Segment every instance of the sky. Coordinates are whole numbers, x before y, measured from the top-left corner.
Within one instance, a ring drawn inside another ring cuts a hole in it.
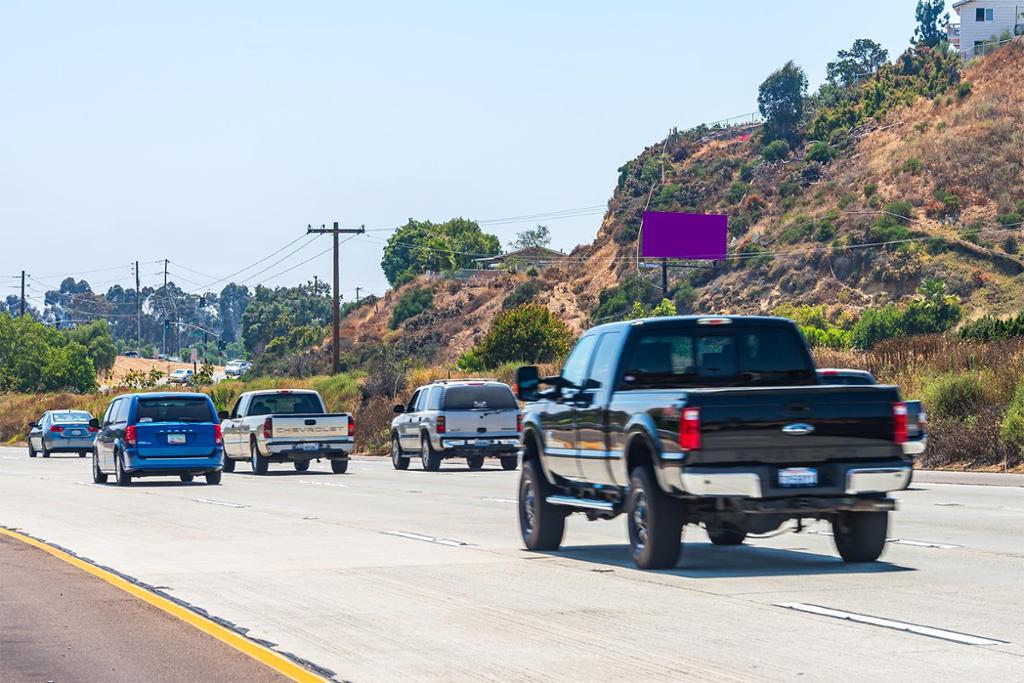
[[[253,285],[292,285],[331,275],[330,237],[303,237],[307,225],[365,226],[369,231],[342,244],[342,296],[386,290],[379,264],[386,232],[409,219],[441,221],[458,216],[478,220],[505,243],[540,221],[551,228],[554,247],[567,250],[594,238],[621,165],[669,132],[755,111],[758,84],[790,58],[806,69],[813,89],[823,80],[826,63],[859,37],[875,39],[895,55],[907,47],[914,25],[914,0],[692,2],[688,0],[482,3],[478,2],[194,2],[77,2],[6,0],[0,6],[0,247],[0,297],[16,292],[21,269],[31,274],[29,296],[39,298],[66,275],[87,279],[95,290],[132,283],[130,264],[139,259],[142,285],[158,285],[167,258],[172,279],[186,290],[220,289],[231,280]],[[571,218],[495,223],[497,219],[585,208]]]

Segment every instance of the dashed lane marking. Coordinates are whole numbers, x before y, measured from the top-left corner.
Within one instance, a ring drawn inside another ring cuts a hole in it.
[[[422,534],[410,532],[394,531],[381,531],[382,534],[415,540],[456,547],[461,547],[472,546],[473,544],[467,542]]]
[[[195,499],[191,499],[195,502],[222,506],[232,508],[246,508],[250,507],[249,505],[216,500],[214,499],[199,498]]]

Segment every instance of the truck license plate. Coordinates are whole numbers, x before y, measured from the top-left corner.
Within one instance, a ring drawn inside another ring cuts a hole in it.
[[[167,440],[168,444],[186,444],[186,436],[183,434],[167,434]]]
[[[315,443],[303,443],[302,446],[302,450],[309,451],[315,451],[319,449],[319,444]]]
[[[782,487],[807,487],[816,486],[818,482],[818,473],[816,468],[804,467],[792,467],[790,468],[784,468],[779,470],[779,485]]]

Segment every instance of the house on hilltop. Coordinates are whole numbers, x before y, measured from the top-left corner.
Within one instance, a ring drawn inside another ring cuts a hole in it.
[[[566,257],[565,253],[540,246],[533,246],[490,257],[474,259],[478,268],[491,270],[534,266],[538,268],[542,268],[553,264]]]
[[[976,56],[978,49],[988,42],[998,41],[1003,35],[1018,36],[1024,35],[1024,0],[959,0],[952,5],[960,20],[959,24],[950,24],[948,30],[949,42],[968,58]]]

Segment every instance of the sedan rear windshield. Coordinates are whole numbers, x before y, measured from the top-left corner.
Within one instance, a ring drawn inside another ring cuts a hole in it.
[[[623,368],[622,383],[624,388],[767,386],[805,385],[817,383],[815,371],[805,350],[804,343],[794,329],[767,327],[724,331],[720,328],[706,334],[690,328],[657,328],[639,332],[631,347]]]
[[[514,396],[508,387],[492,385],[465,385],[463,386],[453,386],[446,388],[443,409],[448,410],[494,410],[517,409],[518,407]]]
[[[296,394],[276,394],[260,395],[253,397],[248,413],[250,416],[267,415],[310,414],[319,414],[324,410],[320,400],[315,394],[307,393],[298,393]]]
[[[56,413],[52,415],[54,423],[70,423],[87,422],[93,417],[87,412],[72,412],[68,413]]]
[[[140,399],[138,403],[136,423],[156,422],[214,422],[214,416],[208,401],[203,398],[152,398],[150,399]]]

